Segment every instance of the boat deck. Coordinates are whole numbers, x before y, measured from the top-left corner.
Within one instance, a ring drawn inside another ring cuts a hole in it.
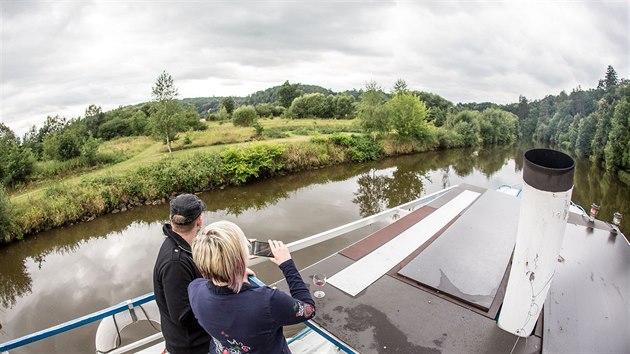
[[[593,227],[588,227],[585,219],[577,215],[570,215],[559,262],[543,314],[530,338],[520,338],[499,328],[495,321],[504,295],[517,229],[520,199],[509,195],[468,185],[460,185],[436,200],[419,208],[362,240],[303,270],[302,275],[306,279],[319,272],[328,275],[330,284],[325,286],[326,297],[316,300],[317,314],[313,321],[353,349],[363,353],[384,352],[418,353],[463,352],[485,353],[490,352],[520,353],[545,352],[628,352],[630,348],[629,329],[630,308],[628,304],[630,249],[624,235],[612,236],[609,225],[598,221]]]

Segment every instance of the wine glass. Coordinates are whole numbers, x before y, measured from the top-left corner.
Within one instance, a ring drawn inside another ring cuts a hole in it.
[[[316,274],[314,275],[313,276],[313,281],[314,285],[318,287],[319,289],[312,294],[317,298],[321,298],[325,296],[325,292],[320,289],[323,288],[326,283],[326,275],[324,274]]]

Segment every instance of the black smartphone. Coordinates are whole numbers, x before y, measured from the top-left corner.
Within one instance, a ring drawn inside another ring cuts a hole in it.
[[[273,257],[273,254],[270,247],[269,243],[265,241],[254,241],[252,244],[252,255],[258,256],[269,257]]]

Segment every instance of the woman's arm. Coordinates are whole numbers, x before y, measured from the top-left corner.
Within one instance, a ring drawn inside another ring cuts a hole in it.
[[[287,260],[279,266],[282,270],[288,283],[291,295],[278,290],[274,290],[270,299],[270,307],[271,313],[274,319],[280,326],[294,324],[303,322],[311,318],[315,315],[315,304],[310,294],[309,290],[304,283],[292,260]]]
[[[270,307],[272,315],[279,325],[288,325],[303,322],[314,316],[315,312],[315,304],[307,287],[304,283],[291,257],[287,246],[281,241],[275,241],[269,240],[270,247],[274,256],[271,260],[279,266],[283,273],[288,285],[291,296],[275,289],[270,299]]]

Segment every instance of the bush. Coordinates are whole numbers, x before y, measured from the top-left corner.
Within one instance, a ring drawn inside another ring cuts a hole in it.
[[[285,146],[278,144],[253,144],[251,145],[237,148],[233,147],[223,151],[220,155],[223,162],[225,172],[231,182],[237,185],[244,183],[252,178],[265,177],[272,175],[283,167],[283,163],[281,157],[285,150]]]
[[[333,134],[330,138],[333,143],[350,148],[352,162],[363,162],[377,159],[383,155],[383,148],[377,142],[366,136],[353,135]]]
[[[0,185],[0,240],[6,242],[10,241],[11,229],[12,229],[11,224],[12,217],[11,206],[9,198],[6,194],[5,188]]]
[[[235,126],[242,126],[244,127],[253,126],[254,123],[258,116],[254,107],[250,106],[244,106],[240,107],[234,111],[232,117],[232,121]]]

